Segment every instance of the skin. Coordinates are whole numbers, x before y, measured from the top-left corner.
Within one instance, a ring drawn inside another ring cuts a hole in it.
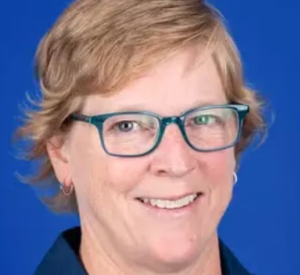
[[[204,153],[195,151],[186,144],[176,124],[169,125],[159,146],[154,152],[143,157],[133,158],[120,158],[107,155],[101,146],[97,129],[92,125],[76,121],[63,145],[58,148],[52,145],[58,140],[54,137],[48,144],[48,151],[58,180],[68,186],[74,184],[78,201],[82,232],[82,238],[80,252],[83,263],[89,274],[131,274],[160,274],[221,275],[217,230],[218,225],[232,197],[233,175],[236,165],[233,148],[216,152]],[[93,115],[123,110],[148,110],[164,116],[179,115],[186,110],[203,105],[228,103],[213,59],[195,47],[186,49],[158,65],[141,78],[131,83],[120,92],[108,97],[97,95],[87,97],[82,112],[86,115]],[[140,197],[162,198],[196,192],[203,192],[200,203],[185,215],[160,215],[147,211],[144,205],[135,198]],[[195,60],[199,57],[203,61],[196,66]]]

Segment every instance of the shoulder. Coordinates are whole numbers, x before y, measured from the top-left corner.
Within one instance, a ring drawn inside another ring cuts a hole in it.
[[[48,251],[39,265],[36,270],[35,275],[54,275],[52,274],[61,275],[87,275],[79,259],[79,255],[78,255],[81,236],[80,227],[75,227],[77,228],[70,229],[62,233],[56,240],[52,246]]]
[[[81,238],[81,232],[80,227],[75,227],[64,232],[58,237],[52,246],[48,251],[41,262],[36,270],[35,275],[54,275],[52,274],[61,275],[87,275],[86,271],[80,261],[79,256],[79,249]],[[219,240],[221,262],[223,275],[254,275],[247,271],[245,267],[241,263],[233,253],[225,244],[222,240]]]

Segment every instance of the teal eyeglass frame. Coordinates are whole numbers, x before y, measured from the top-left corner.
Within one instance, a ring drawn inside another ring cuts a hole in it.
[[[163,137],[165,130],[167,126],[174,123],[178,125],[179,128],[186,143],[193,149],[200,152],[211,152],[223,150],[231,147],[235,145],[238,141],[241,135],[244,119],[250,109],[249,105],[239,104],[225,104],[221,105],[210,105],[191,109],[185,112],[179,116],[173,116],[163,117],[155,113],[147,111],[133,111],[115,112],[104,114],[92,116],[88,116],[74,113],[70,115],[70,119],[77,121],[82,121],[94,125],[98,130],[102,146],[105,152],[109,155],[119,157],[140,157],[149,154],[155,150],[159,145]],[[110,153],[106,148],[104,139],[103,134],[103,125],[106,120],[114,116],[121,115],[125,115],[129,115],[140,114],[149,115],[158,119],[159,123],[159,131],[155,142],[152,148],[145,152],[140,154],[131,155],[119,154]],[[234,141],[229,145],[214,149],[203,149],[195,147],[189,140],[185,130],[184,123],[187,116],[193,112],[202,111],[210,109],[216,109],[219,108],[225,108],[234,110],[238,115],[238,128],[237,135]]]

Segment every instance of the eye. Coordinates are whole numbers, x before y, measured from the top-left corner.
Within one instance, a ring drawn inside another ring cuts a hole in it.
[[[217,119],[215,116],[209,115],[200,115],[196,116],[193,120],[193,122],[197,125],[206,125],[214,123],[218,120]]]
[[[135,128],[136,125],[137,127],[137,123],[136,123],[132,121],[123,121],[116,123],[116,125],[114,127],[115,129],[120,131],[123,132],[129,132]]]

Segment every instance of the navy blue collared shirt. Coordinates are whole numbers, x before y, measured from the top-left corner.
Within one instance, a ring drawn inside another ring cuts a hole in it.
[[[79,255],[79,249],[81,238],[81,232],[80,227],[75,227],[64,232],[60,235],[54,244],[47,253],[38,267],[34,275],[88,275],[84,268],[80,260]],[[220,241],[220,250],[222,270],[222,275],[251,275],[241,264],[238,260],[222,241]]]

